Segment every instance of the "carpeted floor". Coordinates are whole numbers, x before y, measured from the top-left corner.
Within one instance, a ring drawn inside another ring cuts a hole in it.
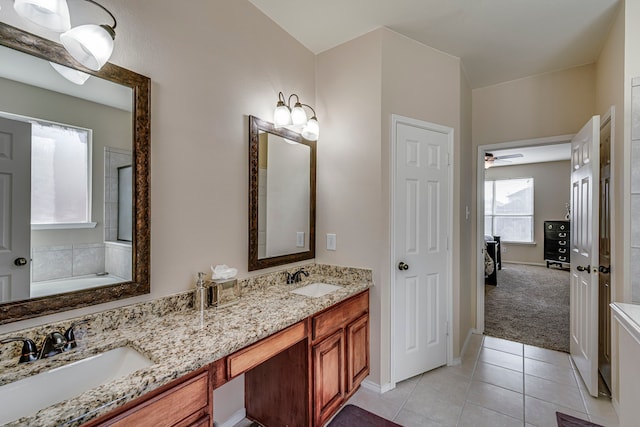
[[[485,334],[491,336],[554,350],[569,352],[569,272],[565,270],[518,264],[505,264],[498,272],[498,286],[485,285]]]

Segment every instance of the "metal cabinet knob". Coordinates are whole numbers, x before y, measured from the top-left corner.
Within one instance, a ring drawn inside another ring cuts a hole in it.
[[[606,274],[610,272],[610,266],[604,266],[600,265],[598,271],[601,273]]]
[[[587,267],[582,266],[578,266],[575,268],[579,271],[585,271],[589,272],[590,270],[590,265],[585,266]]]
[[[403,262],[400,262],[398,266],[398,269],[402,271],[405,271],[409,269],[409,265]]]

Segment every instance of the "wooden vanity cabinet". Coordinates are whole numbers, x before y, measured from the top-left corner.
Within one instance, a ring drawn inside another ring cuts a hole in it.
[[[127,427],[162,427],[198,427],[211,426],[213,417],[213,402],[210,384],[210,372],[207,367],[177,380],[155,391],[141,397],[118,409],[84,425],[86,427],[104,427],[108,426]]]
[[[322,426],[355,391],[362,381],[369,373],[369,291],[367,290],[313,317],[312,321],[313,327],[312,359],[313,363],[313,412],[315,426]]]

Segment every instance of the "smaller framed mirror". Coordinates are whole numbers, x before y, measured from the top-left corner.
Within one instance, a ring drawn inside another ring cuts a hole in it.
[[[248,268],[249,271],[315,258],[316,160],[316,142],[306,140],[297,133],[285,128],[277,128],[272,124],[250,115],[249,122],[249,254]]]

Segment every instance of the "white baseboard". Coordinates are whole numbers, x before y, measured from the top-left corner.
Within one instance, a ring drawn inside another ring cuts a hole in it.
[[[503,259],[502,263],[505,264],[519,264],[535,266],[540,266],[545,267],[546,265],[546,263],[527,262],[523,261],[504,261]]]
[[[395,386],[391,383],[387,383],[383,385],[380,385],[369,380],[365,379],[361,384],[362,387],[368,390],[381,394],[391,390],[395,388]]]
[[[237,411],[228,419],[222,423],[214,422],[214,427],[232,427],[241,421],[245,418],[246,418],[246,409],[244,408]]]

